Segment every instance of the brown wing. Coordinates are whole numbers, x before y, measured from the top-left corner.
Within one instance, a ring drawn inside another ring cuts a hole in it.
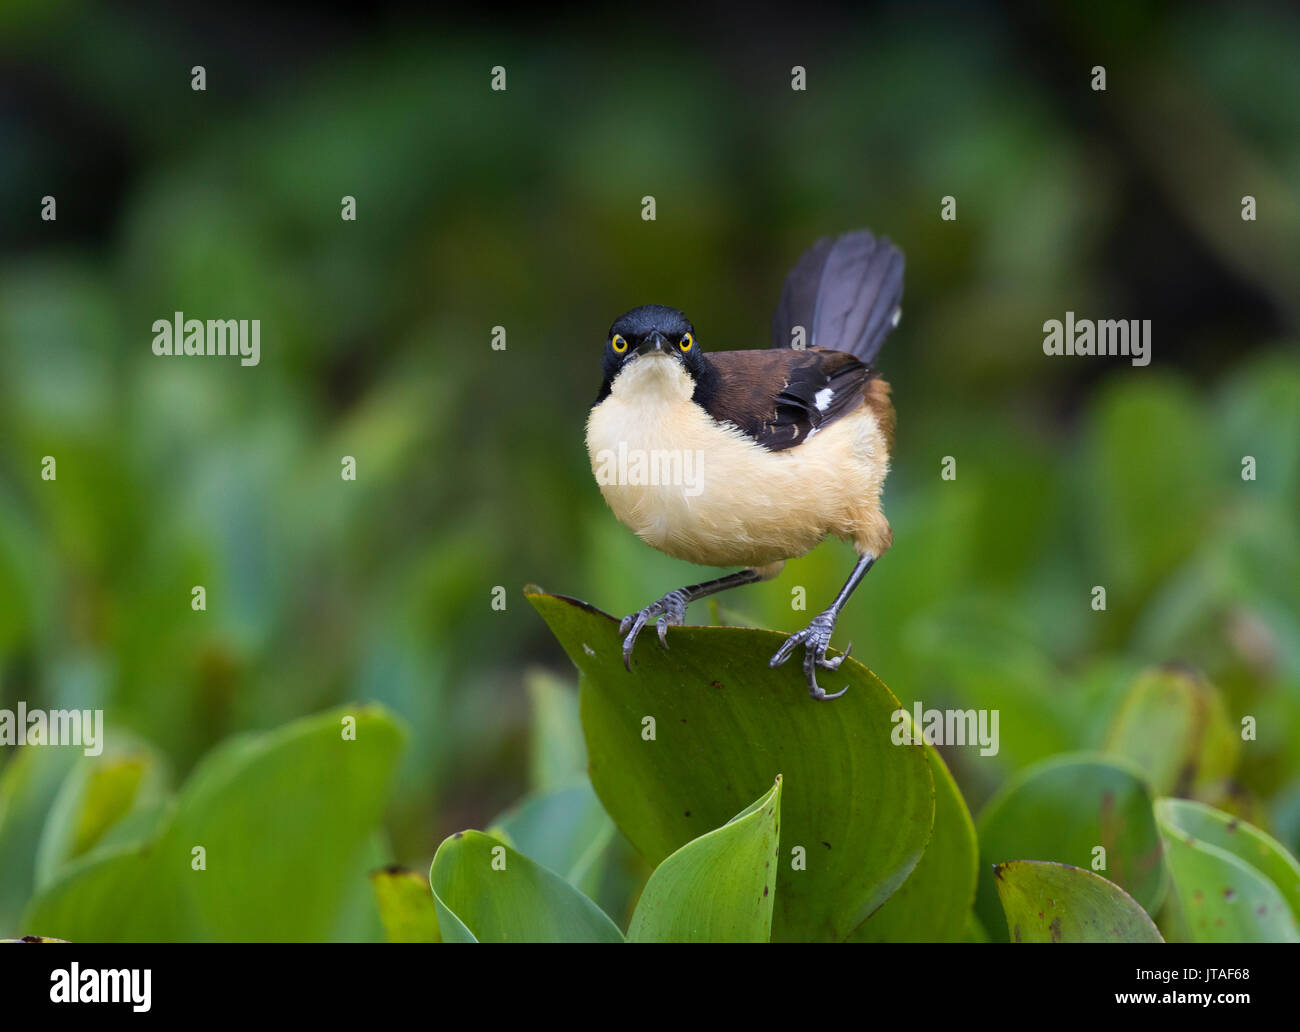
[[[707,353],[707,358],[718,374],[697,390],[695,399],[717,421],[732,423],[769,450],[781,450],[799,445],[817,431],[864,404],[867,387],[876,374],[851,354],[820,348],[803,350],[781,349]]]

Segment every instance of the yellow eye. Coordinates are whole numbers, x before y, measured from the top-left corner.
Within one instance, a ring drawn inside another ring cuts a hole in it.
[[[622,335],[615,334],[611,342],[613,349],[616,353],[621,354],[626,351],[628,346],[626,341]]]
[[[684,352],[688,352],[692,347],[694,342],[693,336],[694,335],[688,332],[683,336],[679,342],[680,349]]]

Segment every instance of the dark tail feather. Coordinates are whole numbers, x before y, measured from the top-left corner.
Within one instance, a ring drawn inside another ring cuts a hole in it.
[[[806,347],[820,346],[850,353],[871,365],[890,330],[898,323],[903,286],[904,258],[902,252],[885,237],[877,238],[865,229],[834,238],[824,237],[807,250],[788,274],[779,303],[773,315],[773,347],[786,349],[792,345],[794,326],[804,326]]]

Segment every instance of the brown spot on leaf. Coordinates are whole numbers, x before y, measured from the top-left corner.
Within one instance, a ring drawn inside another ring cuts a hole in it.
[[[1052,942],[1059,942],[1062,940],[1061,919],[1058,915],[1049,926]]]

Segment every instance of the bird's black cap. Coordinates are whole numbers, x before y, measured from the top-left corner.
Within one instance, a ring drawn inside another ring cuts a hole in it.
[[[609,335],[611,339],[618,333],[634,345],[640,344],[647,337],[656,330],[669,340],[676,342],[683,334],[694,331],[692,324],[680,310],[668,306],[651,304],[637,307],[620,316],[611,326]]]

